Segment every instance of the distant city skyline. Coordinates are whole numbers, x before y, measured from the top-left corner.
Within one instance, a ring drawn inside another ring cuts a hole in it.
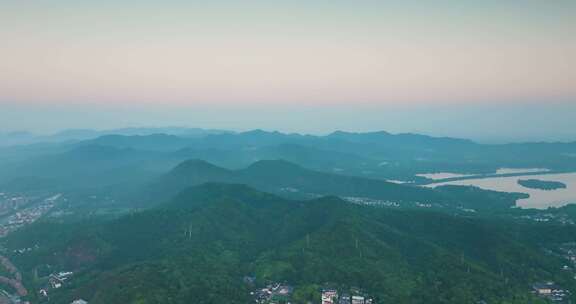
[[[259,0],[181,1],[75,1],[67,0],[26,2],[9,0],[0,3],[0,39],[5,42],[0,49],[0,130],[28,130],[45,133],[70,128],[107,128],[174,125],[241,130],[257,128],[318,134],[333,130],[410,132],[488,140],[576,140],[576,34],[576,1],[570,1],[349,1],[296,1],[276,2]]]

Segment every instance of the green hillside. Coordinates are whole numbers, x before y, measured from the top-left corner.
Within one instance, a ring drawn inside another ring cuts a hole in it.
[[[426,188],[396,184],[380,180],[334,174],[310,170],[283,160],[267,160],[259,161],[243,169],[237,170],[230,170],[221,168],[201,160],[190,160],[182,163],[174,169],[147,188],[149,193],[156,199],[173,195],[187,187],[210,182],[236,183],[249,185],[259,190],[290,196],[302,198],[308,198],[326,195],[332,195],[406,201],[441,201],[442,197],[439,193]]]
[[[527,234],[530,230],[509,222],[453,216],[431,212],[383,209],[353,205],[334,197],[325,197],[307,201],[288,200],[254,190],[246,186],[212,183],[187,189],[159,208],[132,214],[110,222],[75,224],[43,222],[10,235],[5,241],[6,248],[18,248],[38,243],[40,250],[13,258],[22,267],[29,284],[39,284],[32,274],[42,265],[50,265],[56,269],[72,269],[78,272],[72,283],[51,295],[60,304],[80,296],[92,303],[251,303],[248,287],[242,283],[242,276],[256,275],[257,285],[269,281],[285,281],[296,286],[297,291],[310,289],[328,282],[345,286],[356,286],[366,290],[382,303],[475,303],[483,299],[488,303],[539,303],[530,296],[529,285],[535,281],[552,279],[570,288],[575,287],[572,278],[560,270],[559,261],[546,255]],[[307,296],[301,296],[295,303],[304,303]]]

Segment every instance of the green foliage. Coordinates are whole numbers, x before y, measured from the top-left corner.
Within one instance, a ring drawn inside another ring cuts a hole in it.
[[[531,226],[498,219],[468,218],[431,212],[371,208],[353,205],[334,197],[328,197],[307,201],[286,200],[239,185],[207,184],[186,190],[162,208],[139,212],[106,222],[87,222],[79,229],[72,229],[65,223],[39,223],[11,236],[5,241],[8,247],[37,243],[40,249],[27,256],[18,258],[27,273],[32,273],[39,264],[51,264],[55,268],[72,267],[79,272],[71,285],[53,294],[54,299],[63,303],[74,298],[85,298],[91,303],[246,303],[250,301],[248,291],[241,278],[248,274],[256,274],[258,284],[270,281],[285,281],[297,286],[294,296],[295,303],[317,302],[319,287],[327,281],[341,286],[360,286],[383,303],[474,303],[481,300],[491,303],[536,303],[529,294],[529,285],[535,281],[551,279],[572,288],[573,280],[560,271],[561,262],[544,254],[540,248]],[[574,239],[575,234],[565,233],[562,240]],[[550,233],[560,228],[547,225]],[[76,257],[76,263],[68,262],[71,257]]]
[[[305,303],[317,303],[321,301],[321,286],[313,284],[303,285],[294,290],[293,299],[294,303],[304,304]]]
[[[535,179],[520,179],[522,180],[518,180],[518,184],[519,184],[524,187],[528,188],[544,190],[551,190],[562,189],[567,187],[567,185],[561,182],[553,181],[546,181]]]

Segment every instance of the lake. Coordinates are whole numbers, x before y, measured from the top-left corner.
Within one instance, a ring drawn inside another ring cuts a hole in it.
[[[563,206],[572,203],[576,203],[576,173],[564,173],[560,174],[549,174],[512,177],[496,177],[472,179],[432,184],[427,186],[434,187],[442,185],[473,185],[485,189],[506,192],[518,192],[530,194],[530,198],[526,199],[521,199],[516,202],[518,206],[524,208],[536,208],[541,209],[554,206],[555,207]],[[547,191],[545,190],[531,189],[523,187],[516,182],[520,179],[537,179],[549,181],[556,181],[561,182],[567,185],[567,189],[560,189]]]
[[[444,172],[442,173],[434,173],[416,174],[416,176],[418,176],[423,177],[435,180],[439,179],[458,178],[471,176],[473,175],[467,174],[461,174]]]

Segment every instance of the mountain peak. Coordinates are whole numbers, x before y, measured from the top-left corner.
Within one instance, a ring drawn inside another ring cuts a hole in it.
[[[173,172],[192,171],[217,170],[227,170],[225,169],[217,166],[204,160],[200,159],[191,159],[183,162],[176,166],[173,170]]]
[[[278,202],[288,201],[272,194],[259,191],[245,184],[210,182],[209,182],[187,188],[182,191],[170,202],[165,207],[173,208],[192,207],[201,204],[211,203],[228,199],[236,201],[241,201],[249,203],[258,204],[264,202],[269,202],[273,201]]]
[[[358,138],[362,139],[373,138],[378,138],[385,137],[393,135],[392,134],[385,131],[363,132],[350,132],[338,130],[328,135],[327,136],[327,137],[332,138],[336,138],[353,139]]]
[[[286,170],[302,170],[303,168],[298,165],[285,160],[279,159],[274,160],[261,160],[254,163],[245,169],[250,171],[257,170],[282,170],[283,172]]]
[[[261,129],[256,129],[248,131],[239,134],[244,135],[261,136],[272,135],[285,135],[277,131],[271,131],[273,132],[263,130]]]

